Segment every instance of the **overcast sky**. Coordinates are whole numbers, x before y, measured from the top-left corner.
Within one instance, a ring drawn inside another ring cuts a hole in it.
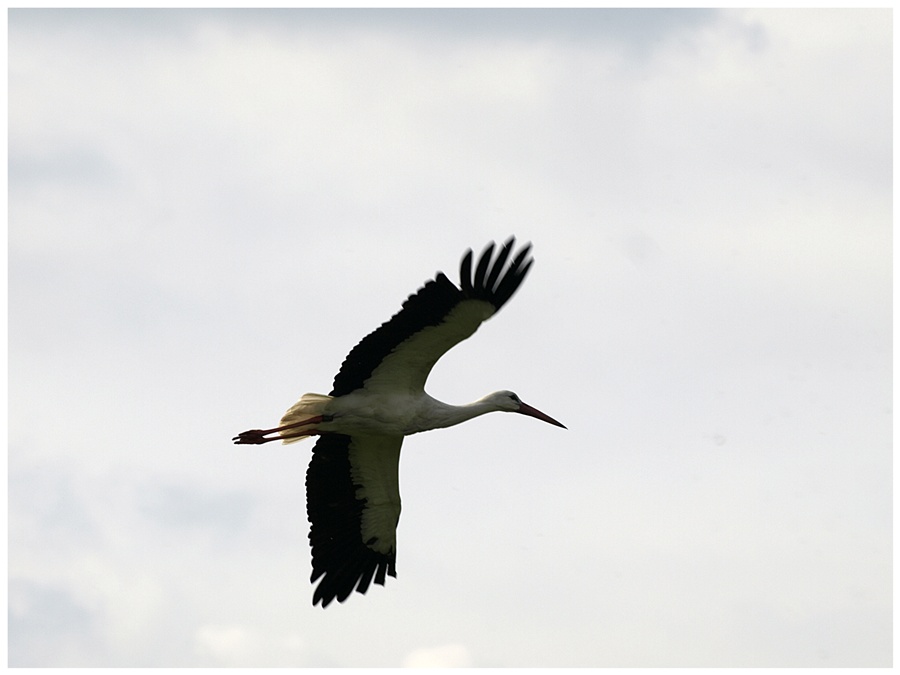
[[[886,666],[891,664],[891,185],[891,12],[877,11],[102,12],[12,10],[9,24],[9,659],[19,666]],[[397,578],[327,609],[313,608],[303,482],[312,444],[235,448],[233,434],[276,422],[304,391],[327,392],[345,354],[439,269],[455,279],[462,252],[511,235],[534,242],[535,267],[514,299],[474,337],[444,357],[428,382],[431,395],[456,404],[505,388],[569,426],[567,430],[501,413],[406,440],[401,462],[402,517],[398,534]]]

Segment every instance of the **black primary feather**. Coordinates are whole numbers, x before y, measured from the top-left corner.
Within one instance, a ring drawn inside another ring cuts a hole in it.
[[[309,537],[312,551],[312,582],[322,578],[314,593],[313,605],[320,603],[325,607],[336,598],[341,602],[355,589],[364,594],[374,577],[375,583],[383,585],[387,574],[396,578],[395,553],[388,555],[376,552],[365,545],[361,537],[361,522],[365,501],[356,498],[357,486],[353,484],[349,456],[350,436],[339,434],[324,434],[317,440],[306,476],[307,500],[307,513],[311,526]]]

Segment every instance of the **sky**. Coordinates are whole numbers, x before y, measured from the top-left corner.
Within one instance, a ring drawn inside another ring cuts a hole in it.
[[[9,663],[15,666],[890,666],[892,657],[892,322],[892,13],[886,9],[771,11],[9,11],[9,377],[8,535]],[[567,430],[499,413],[406,440],[402,455],[397,578],[325,609],[312,607],[304,483],[312,443],[237,447],[230,440],[238,431],[272,425],[306,391],[326,393],[346,353],[439,269],[456,279],[461,255],[512,235],[533,243],[534,267],[516,296],[472,338],[445,355],[429,378],[428,393],[456,404],[505,388],[568,426]]]

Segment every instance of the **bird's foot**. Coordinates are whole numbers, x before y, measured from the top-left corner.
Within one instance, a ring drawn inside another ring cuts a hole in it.
[[[271,441],[280,440],[278,437],[266,438],[265,435],[270,431],[256,429],[242,432],[237,436],[232,439],[235,444],[263,444]]]

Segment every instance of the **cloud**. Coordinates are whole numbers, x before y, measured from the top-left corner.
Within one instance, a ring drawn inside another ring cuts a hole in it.
[[[883,665],[890,662],[891,356],[891,28],[889,11],[509,12],[10,11],[9,406],[10,653],[19,664],[106,666],[689,665]],[[311,608],[304,480],[311,445],[235,449],[229,438],[243,429],[271,424],[305,391],[326,391],[346,352],[439,268],[452,275],[462,251],[511,234],[534,241],[536,265],[516,299],[474,337],[444,357],[429,380],[429,393],[457,404],[508,387],[569,426],[565,434],[499,415],[411,439],[404,445],[398,579],[322,612]]]
[[[9,667],[40,667],[86,664],[84,650],[91,646],[103,649],[96,636],[95,616],[91,609],[78,601],[64,588],[35,582],[12,576],[9,581]]]
[[[278,637],[266,635],[255,629],[236,625],[204,625],[197,630],[194,639],[195,652],[201,664],[225,667],[272,666],[303,663],[301,659],[305,649],[303,639],[296,633]]]
[[[190,490],[181,486],[157,486],[146,490],[140,497],[140,509],[149,517],[168,527],[226,527],[233,530],[243,527],[249,518],[254,501],[249,495],[237,493],[213,494],[197,494],[196,486]]]
[[[413,651],[404,659],[403,666],[409,668],[449,668],[472,667],[468,649],[464,645],[456,644],[440,645],[442,646],[420,648]]]

